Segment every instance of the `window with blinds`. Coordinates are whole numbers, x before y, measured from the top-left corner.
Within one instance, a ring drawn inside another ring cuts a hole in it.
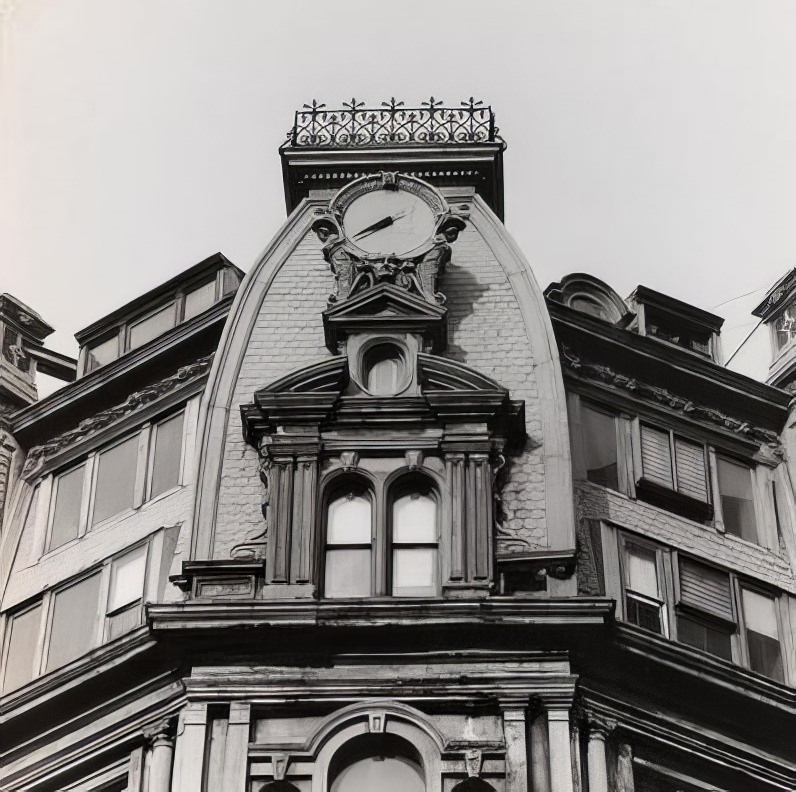
[[[640,424],[640,467],[637,485],[640,497],[661,506],[678,512],[693,519],[704,520],[712,516],[707,455],[705,445],[678,436],[668,430],[663,430]]]
[[[736,620],[733,605],[731,580],[729,574],[684,557],[679,557],[679,596],[677,620],[678,641],[728,660],[732,659],[731,636],[736,632]]]

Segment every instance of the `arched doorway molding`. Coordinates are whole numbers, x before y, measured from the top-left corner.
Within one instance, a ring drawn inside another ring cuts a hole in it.
[[[352,705],[336,712],[324,721],[309,741],[309,748],[315,757],[312,785],[312,792],[328,792],[330,767],[334,756],[348,742],[357,736],[377,733],[385,733],[403,739],[415,749],[422,762],[426,792],[441,792],[441,755],[444,745],[443,738],[433,725],[429,723],[423,714],[411,707],[395,702],[370,701]]]

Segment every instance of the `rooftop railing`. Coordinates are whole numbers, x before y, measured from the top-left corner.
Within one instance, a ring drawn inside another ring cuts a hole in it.
[[[342,109],[331,110],[314,100],[295,113],[294,125],[288,134],[287,145],[295,147],[322,148],[341,148],[419,144],[441,145],[501,142],[492,109],[472,97],[458,107],[446,107],[443,101],[432,98],[411,109],[393,98],[377,108],[366,108],[364,103],[354,99],[343,103]]]

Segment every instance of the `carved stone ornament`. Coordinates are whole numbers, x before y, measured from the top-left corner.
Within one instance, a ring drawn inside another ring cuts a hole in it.
[[[354,180],[337,193],[326,210],[321,211],[311,227],[324,245],[323,253],[335,278],[335,292],[329,296],[329,306],[341,302],[381,283],[390,283],[433,304],[442,305],[446,298],[438,290],[439,280],[451,256],[450,245],[465,226],[464,220],[451,212],[444,198],[435,188],[419,179],[398,173],[383,172]],[[384,195],[397,196],[387,201]]]
[[[37,474],[43,466],[47,458],[101,430],[159,398],[168,392],[188,382],[206,374],[209,370],[213,359],[213,353],[189,365],[182,367],[174,374],[133,393],[123,402],[98,413],[83,421],[76,428],[60,434],[45,444],[32,447],[28,452],[22,474],[24,478],[30,478]]]
[[[729,415],[713,407],[696,403],[665,388],[649,384],[616,371],[608,366],[580,359],[569,347],[562,346],[562,362],[581,377],[605,383],[629,391],[635,396],[664,405],[667,408],[696,419],[705,421],[765,445],[775,458],[782,458],[784,452],[777,433]]]

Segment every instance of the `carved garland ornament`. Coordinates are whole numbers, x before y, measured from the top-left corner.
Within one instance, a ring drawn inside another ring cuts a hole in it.
[[[645,383],[616,371],[607,366],[584,361],[574,354],[570,348],[563,346],[562,351],[562,359],[567,366],[587,378],[600,381],[629,391],[640,397],[659,402],[669,408],[694,418],[704,420],[768,446],[777,456],[781,456],[783,452],[778,434],[730,416],[715,408],[699,404],[673,393],[667,389]]]
[[[22,474],[26,478],[30,478],[37,474],[48,458],[65,448],[105,428],[120,419],[134,412],[182,384],[205,374],[209,370],[213,357],[213,353],[189,365],[182,367],[173,375],[133,393],[123,402],[99,413],[83,421],[74,429],[57,436],[47,443],[32,447],[28,452]]]

